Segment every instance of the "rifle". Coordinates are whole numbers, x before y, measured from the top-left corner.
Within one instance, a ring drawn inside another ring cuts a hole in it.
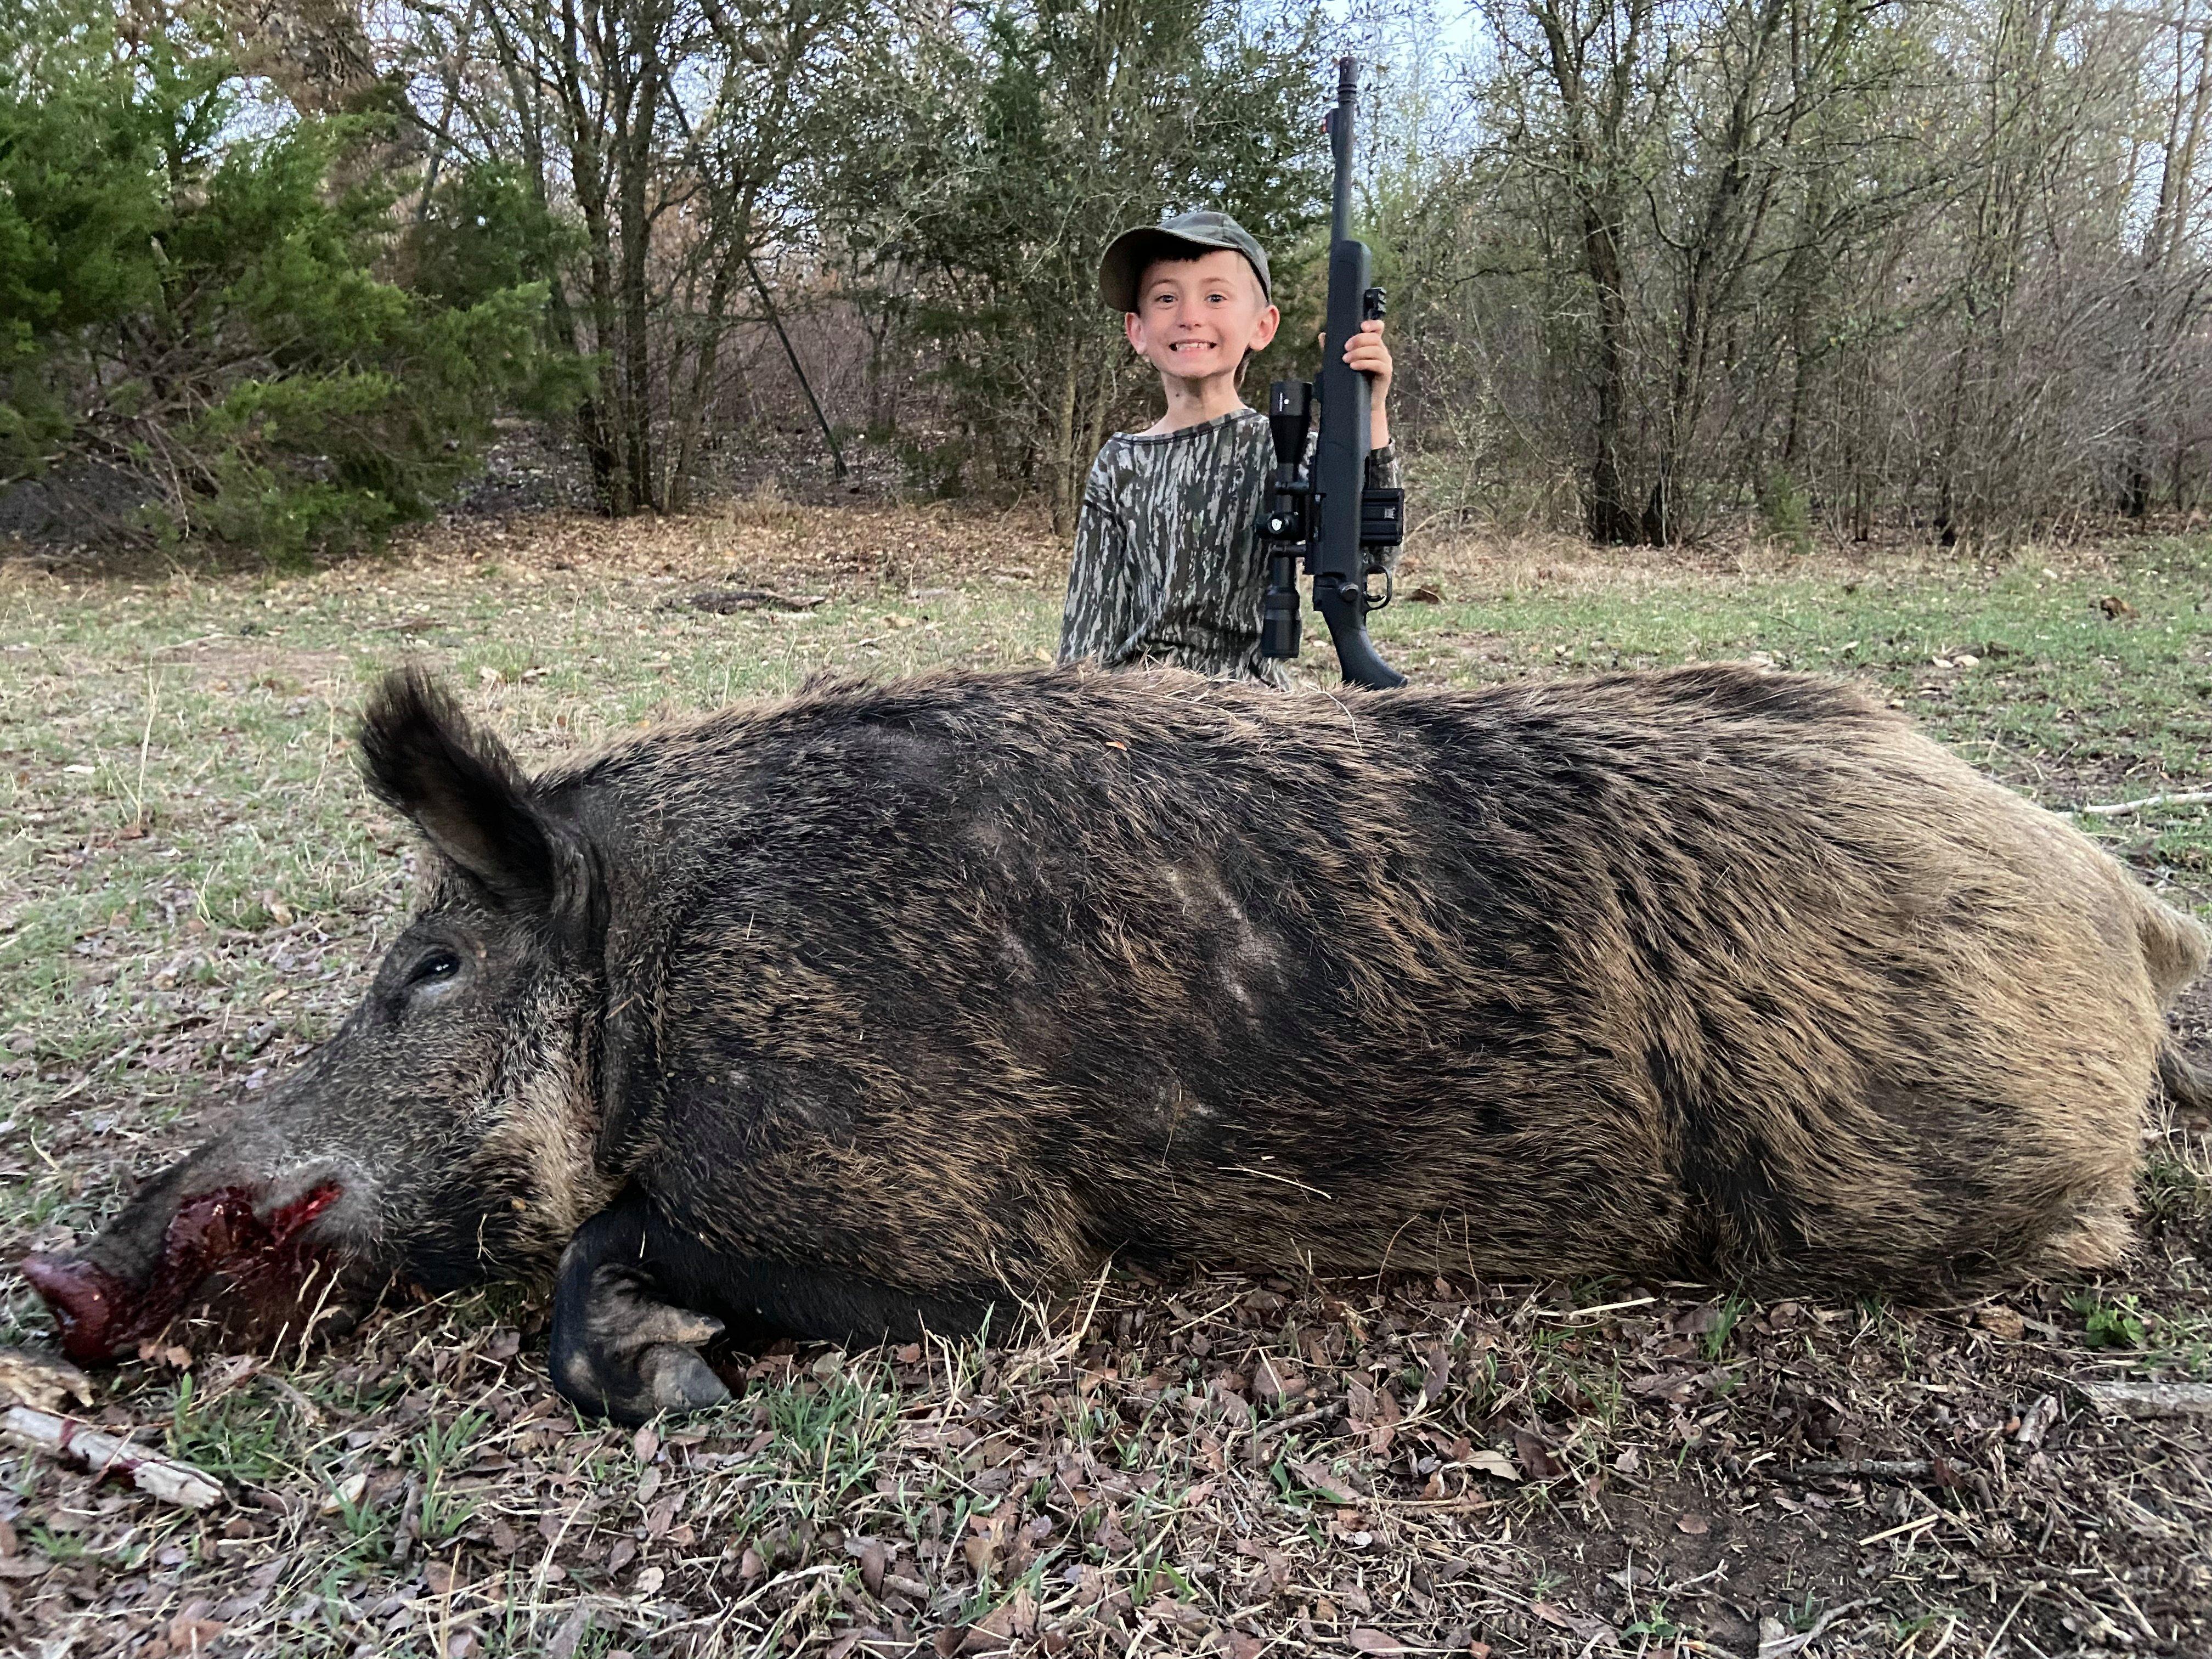
[[[1377,653],[1366,631],[1365,616],[1389,605],[1392,589],[1382,554],[1401,541],[1403,491],[1364,486],[1371,436],[1369,378],[1342,362],[1345,345],[1364,320],[1384,315],[1384,292],[1370,284],[1370,250],[1350,234],[1351,178],[1358,61],[1348,56],[1339,61],[1338,102],[1327,118],[1335,167],[1326,325],[1319,376],[1320,429],[1311,469],[1304,462],[1316,386],[1309,382],[1279,380],[1271,385],[1269,414],[1277,463],[1260,526],[1270,562],[1269,586],[1262,605],[1261,651],[1269,659],[1297,656],[1301,627],[1297,568],[1302,560],[1313,578],[1314,605],[1326,620],[1346,682],[1380,690],[1407,684]],[[1379,599],[1367,592],[1366,577],[1382,571],[1386,584]]]

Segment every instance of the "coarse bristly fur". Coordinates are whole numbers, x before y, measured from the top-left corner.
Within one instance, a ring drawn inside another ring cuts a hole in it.
[[[369,708],[363,739],[377,793],[415,817],[447,866],[365,1003],[246,1137],[374,1188],[374,1206],[321,1223],[358,1254],[437,1281],[543,1269],[583,1218],[626,1192],[702,1261],[791,1274],[827,1272],[933,1307],[1048,1286],[1121,1259],[1367,1273],[1388,1267],[1500,1275],[1655,1274],[1793,1291],[1880,1288],[1920,1297],[2022,1275],[2109,1267],[2124,1251],[2143,1115],[2167,1040],[2163,1010],[2206,963],[2207,936],[2092,843],[1844,686],[1733,666],[1544,684],[1338,696],[1073,669],[836,683],[641,734],[531,781],[423,679],[394,676]],[[94,1251],[127,1280],[187,1182],[169,1180]]]

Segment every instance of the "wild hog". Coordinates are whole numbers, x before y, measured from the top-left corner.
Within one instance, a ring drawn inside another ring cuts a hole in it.
[[[723,1397],[699,1349],[726,1321],[852,1341],[973,1326],[988,1306],[1126,1260],[1368,1274],[1389,1267],[1493,1275],[1656,1274],[1796,1291],[1885,1288],[1913,1295],[2117,1261],[2170,1000],[2206,963],[2207,937],[2090,842],[1843,686],[1734,666],[1550,684],[1340,696],[1063,670],[836,684],[647,732],[531,778],[428,679],[396,673],[370,702],[361,739],[370,787],[416,824],[436,856],[427,898],[343,1027],[235,1128],[151,1182],[82,1254],[27,1262],[76,1357],[96,1360],[167,1322],[187,1297],[309,1301],[397,1273],[435,1290],[558,1267],[550,1370],[572,1401],[629,1419]]]

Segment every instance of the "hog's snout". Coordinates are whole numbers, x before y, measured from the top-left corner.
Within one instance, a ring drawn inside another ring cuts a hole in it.
[[[117,1320],[131,1303],[129,1290],[116,1276],[82,1256],[34,1252],[20,1264],[23,1277],[45,1300],[55,1316],[64,1352],[79,1363],[99,1364],[113,1358],[118,1340]]]
[[[285,1317],[325,1251],[306,1235],[309,1225],[341,1197],[342,1188],[327,1181],[282,1204],[259,1211],[253,1189],[235,1186],[195,1195],[176,1205],[152,1250],[130,1250],[139,1272],[117,1271],[108,1236],[75,1255],[33,1254],[20,1269],[55,1313],[65,1352],[82,1364],[102,1364],[124,1357],[134,1343],[161,1334],[190,1301],[205,1300],[222,1314],[226,1325],[260,1328]]]

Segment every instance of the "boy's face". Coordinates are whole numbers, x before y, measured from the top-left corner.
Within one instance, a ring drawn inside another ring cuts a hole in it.
[[[1247,350],[1263,350],[1274,337],[1279,320],[1279,311],[1267,301],[1252,264],[1234,250],[1213,250],[1194,258],[1156,261],[1146,269],[1139,286],[1139,310],[1125,316],[1125,331],[1132,346],[1164,376],[1189,382],[1235,374]]]

